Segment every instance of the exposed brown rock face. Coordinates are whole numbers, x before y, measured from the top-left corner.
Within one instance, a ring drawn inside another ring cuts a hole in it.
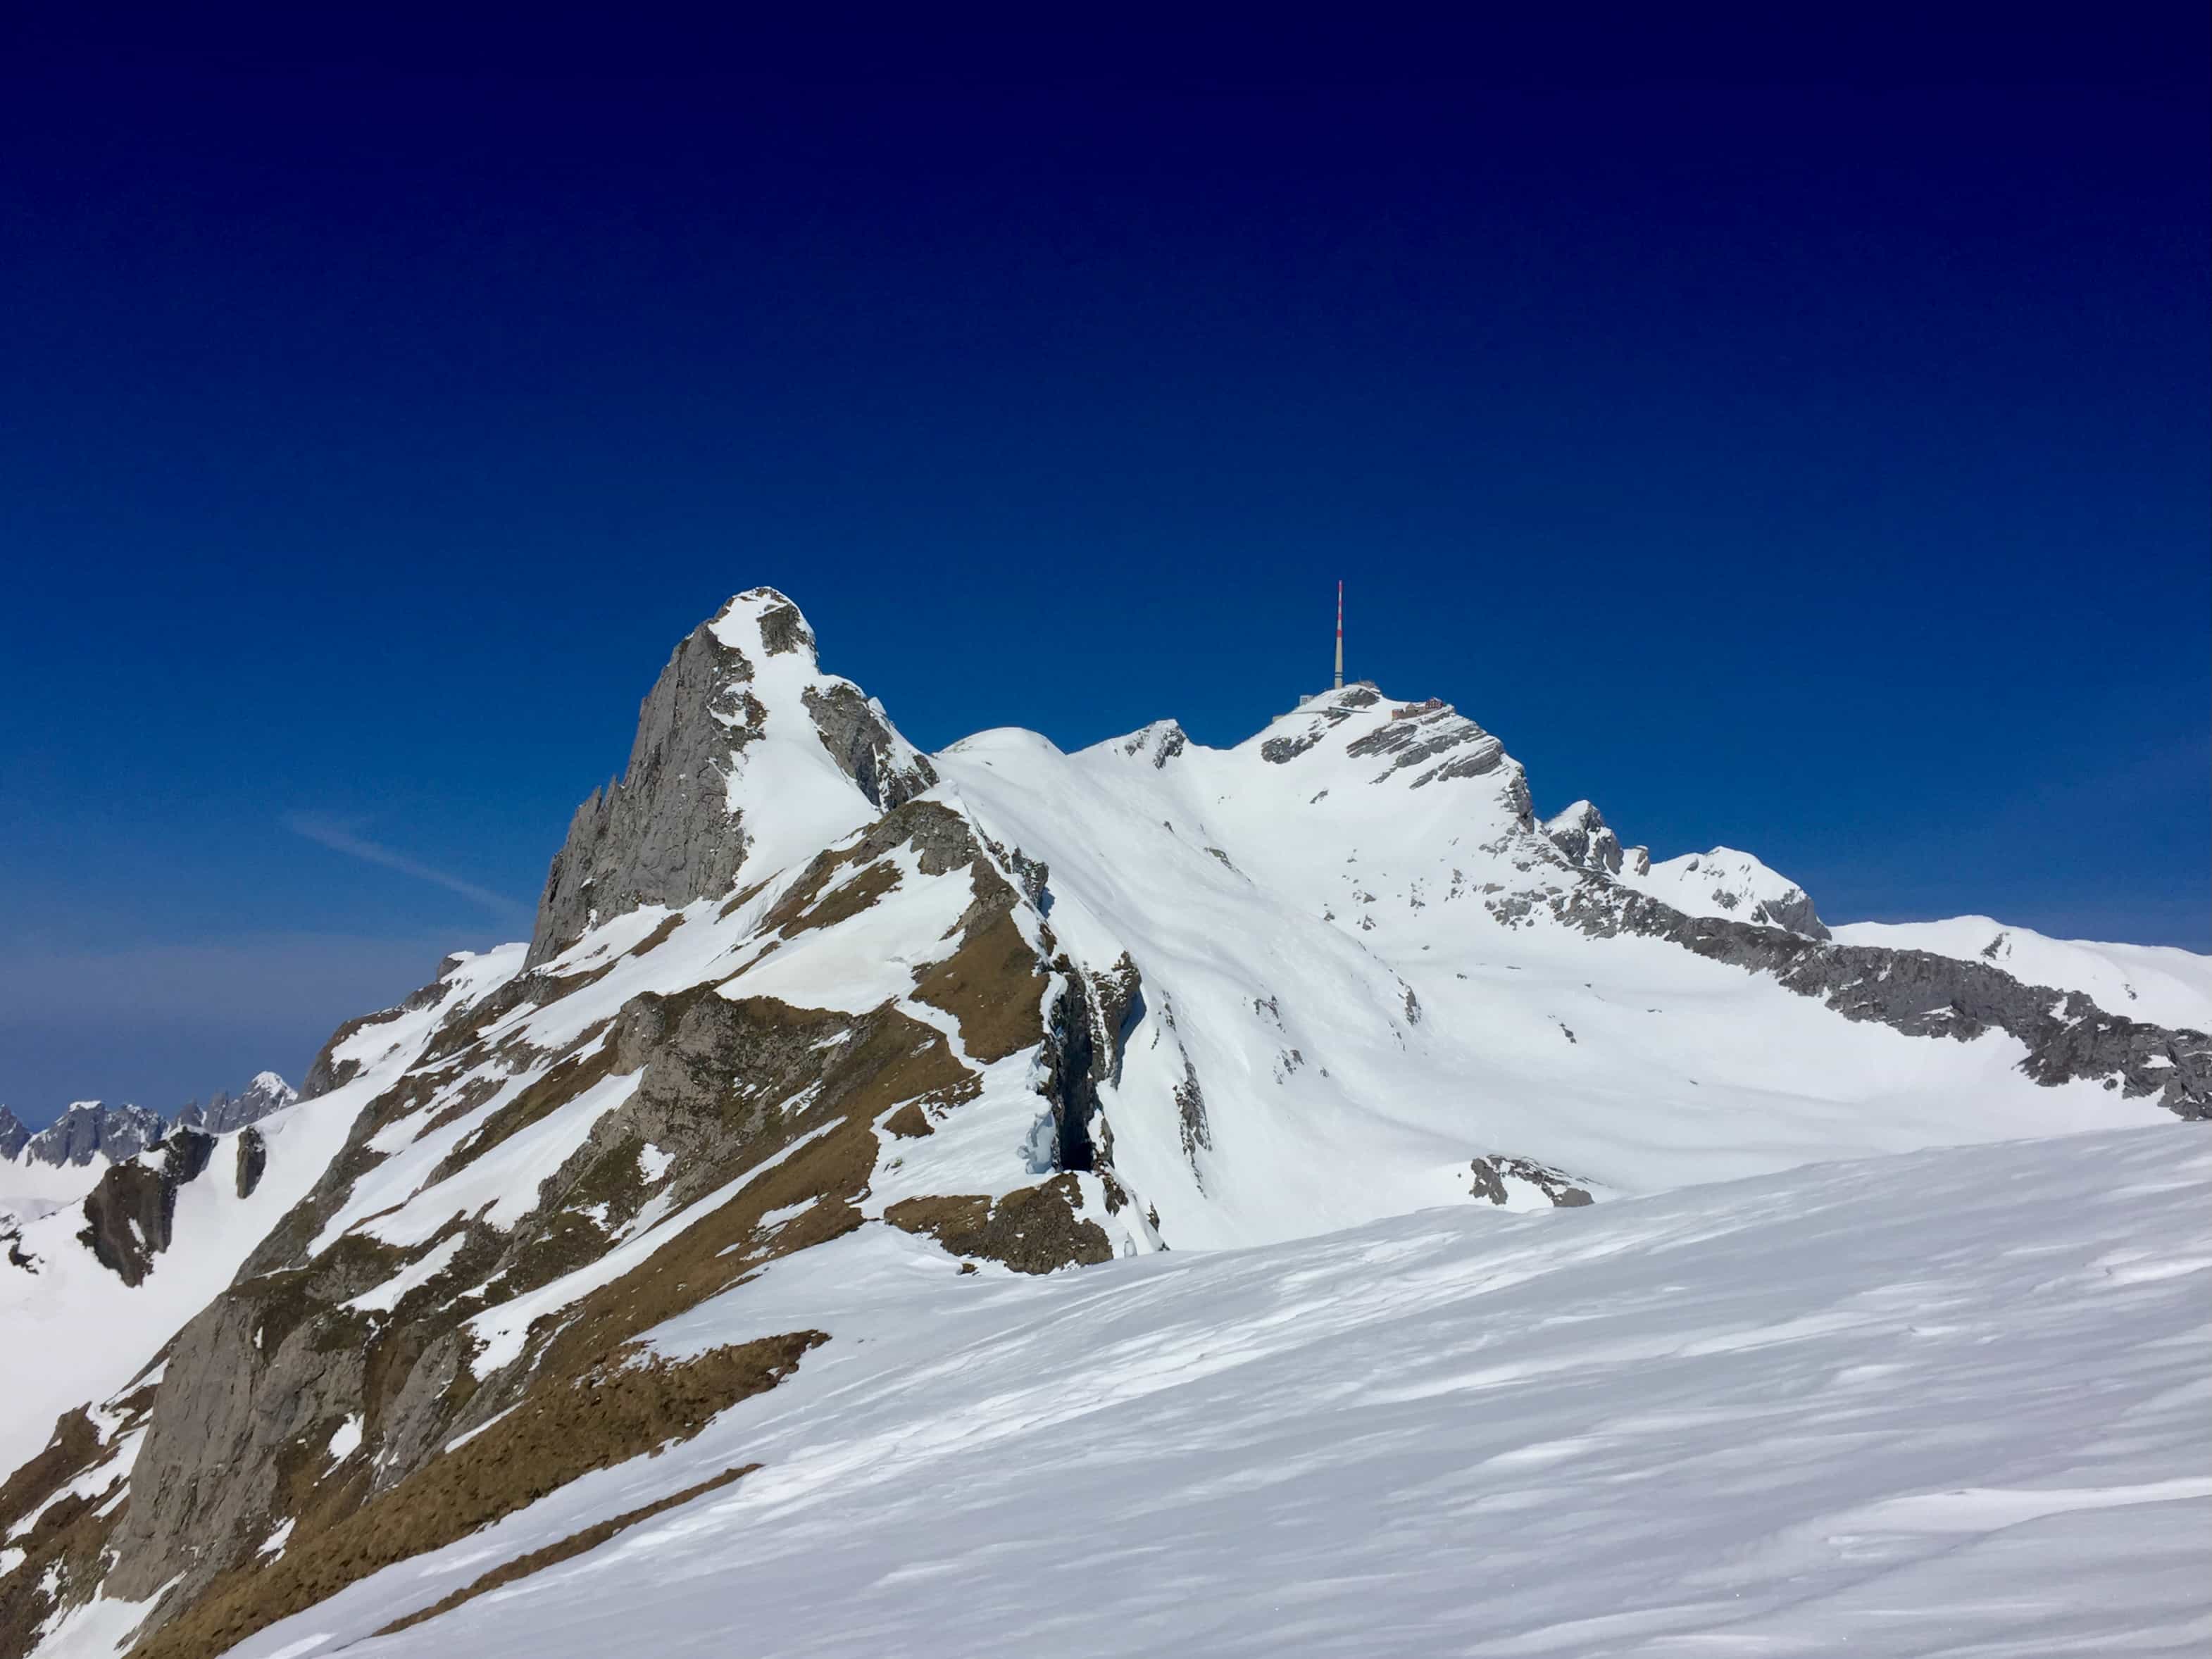
[[[569,975],[530,971],[452,1013],[424,1038],[416,1065],[363,1109],[343,1150],[317,1186],[258,1249],[238,1282],[179,1333],[133,1477],[137,1500],[117,1515],[109,1593],[143,1599],[165,1589],[148,1653],[208,1654],[390,1559],[444,1541],[444,1522],[404,1525],[459,1468],[441,1448],[479,1427],[522,1503],[580,1469],[522,1478],[532,1461],[507,1442],[510,1423],[562,1412],[560,1393],[637,1372],[628,1346],[641,1333],[732,1286],[770,1259],[856,1228],[886,1120],[908,1127],[972,1095],[976,1081],[940,1032],[889,1005],[859,1015],[724,994],[710,980],[674,994],[641,994],[554,1054],[532,1049],[517,1034],[516,1018],[594,983],[614,963]],[[636,1075],[636,1086],[539,1188],[530,1212],[506,1231],[463,1216],[409,1250],[356,1231],[316,1255],[308,1245],[383,1156],[370,1142],[413,1115],[428,1131],[481,1108],[503,1073],[526,1068],[535,1079],[452,1146],[428,1180],[455,1176],[614,1075]],[[985,938],[1016,901],[958,814],[919,801],[899,809],[798,883],[779,927],[835,926],[866,906],[821,914],[881,885],[886,853],[910,847],[926,876],[969,883],[969,931]],[[480,1376],[468,1320],[597,1259],[655,1194],[682,1219],[641,1264],[530,1327],[517,1358]],[[437,1249],[443,1265],[387,1311],[366,1313],[345,1304]],[[116,1193],[109,1233],[135,1243],[161,1202],[154,1186]],[[639,1450],[606,1431],[603,1401],[578,1442],[601,1462]],[[293,1524],[280,1580],[256,1556],[261,1542],[284,1521]],[[785,1374],[817,1334],[754,1376],[763,1387]],[[348,1424],[351,1452],[335,1461],[324,1449]],[[1020,1219],[1012,1237],[1041,1249],[1036,1222]],[[486,1515],[487,1488],[452,1514]],[[669,935],[666,927],[632,949],[643,955]]]
[[[1021,1189],[994,1201],[985,1196],[926,1197],[907,1200],[886,1208],[884,1219],[903,1231],[930,1237],[954,1255],[995,1260],[1022,1273],[1042,1274],[1070,1266],[1095,1264],[1112,1259],[1111,1243],[1103,1228],[1079,1216],[1079,1191],[1072,1176],[1063,1175],[1038,1186]]]
[[[366,1053],[384,1079],[315,1185],[252,1251],[235,1282],[172,1339],[159,1385],[142,1391],[130,1503],[111,1504],[83,1572],[63,1581],[0,1578],[0,1605],[27,1607],[26,1631],[91,1590],[155,1603],[139,1652],[160,1659],[213,1654],[392,1561],[446,1544],[586,1471],[645,1453],[788,1373],[823,1334],[805,1331],[672,1366],[647,1358],[637,1339],[788,1255],[859,1228],[884,1137],[921,1142],[981,1086],[971,1066],[1038,1050],[1051,1109],[1087,1169],[1097,1090],[1139,997],[1133,963],[1092,981],[1054,952],[1042,863],[983,839],[954,805],[915,798],[935,776],[856,687],[812,672],[813,639],[794,607],[762,591],[732,603],[750,605],[758,648],[708,624],[682,642],[647,701],[625,776],[585,803],[552,869],[522,969],[465,992],[457,961],[399,1007],[343,1025],[312,1067],[310,1095],[357,1081]],[[549,1012],[678,938],[682,918],[557,973],[550,960],[592,926],[629,908],[721,897],[725,922],[773,880],[780,890],[742,946],[750,962],[824,930],[867,926],[866,913],[913,882],[952,882],[959,916],[938,948],[917,956],[913,991],[863,1012],[799,1006],[717,981],[717,959],[684,955],[675,972],[578,1023]],[[878,816],[798,871],[775,870],[735,892],[752,833],[726,786],[731,762],[757,741],[790,742],[793,714]],[[384,1214],[427,1202],[596,1090],[611,1101],[534,1191],[450,1216],[381,1239],[372,1215],[317,1247],[365,1180],[409,1145],[438,1147]],[[1108,1233],[1081,1215],[1082,1187],[1066,1176],[958,1215],[954,1243],[1032,1273],[1111,1255]],[[88,1241],[134,1283],[165,1243],[177,1183],[201,1172],[211,1141],[180,1136],[163,1168],[118,1167],[87,1208]],[[632,1237],[651,1243],[617,1275],[556,1301],[488,1357],[476,1317],[560,1281]],[[27,1474],[33,1484],[78,1480],[113,1450],[96,1435]],[[262,1180],[269,1146],[248,1131],[234,1168],[241,1196]],[[556,1560],[565,1545],[486,1575],[499,1583]],[[755,681],[772,659],[781,702],[765,709]],[[261,1553],[280,1526],[288,1531],[281,1558]],[[407,1285],[353,1306],[405,1272]]]
[[[532,1390],[523,1407],[370,1501],[320,1527],[296,1528],[277,1560],[246,1565],[218,1579],[189,1611],[158,1629],[132,1650],[135,1659],[211,1659],[262,1628],[320,1601],[387,1565],[454,1541],[585,1474],[690,1437],[727,1406],[775,1385],[823,1336],[805,1332],[714,1350],[684,1363],[633,1358],[571,1380],[551,1380]]]
[[[906,1139],[922,1139],[933,1133],[933,1127],[919,1103],[908,1103],[892,1114],[885,1121],[884,1127],[886,1132],[896,1137]]]
[[[480,1595],[596,1548],[628,1528],[730,1485],[761,1467],[756,1463],[735,1467],[652,1504],[629,1510],[575,1533],[547,1547],[530,1553],[484,1574],[429,1607],[395,1620],[374,1632],[378,1636],[392,1634],[440,1616]]]

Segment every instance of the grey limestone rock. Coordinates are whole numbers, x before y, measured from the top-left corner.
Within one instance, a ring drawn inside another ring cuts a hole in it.
[[[1321,742],[1327,728],[1323,726],[1297,737],[1279,737],[1269,739],[1261,744],[1261,751],[1263,760],[1274,764],[1287,763]]]
[[[1153,723],[1130,735],[1121,744],[1122,752],[1131,756],[1147,755],[1154,769],[1164,769],[1170,761],[1184,752],[1188,742],[1188,736],[1178,722],[1168,720]]]
[[[901,744],[879,705],[850,684],[840,683],[804,693],[804,702],[823,745],[872,805],[879,811],[890,811],[937,783],[937,774],[927,758],[917,755],[901,763]]]
[[[294,1103],[300,1097],[279,1075],[269,1071],[256,1075],[237,1096],[220,1093],[208,1104],[202,1126],[210,1133],[219,1134],[234,1133]]]
[[[556,956],[595,923],[647,904],[676,907],[729,890],[750,845],[743,810],[731,802],[728,781],[732,758],[765,736],[771,713],[754,693],[756,666],[744,651],[719,637],[714,624],[740,604],[767,606],[757,617],[762,649],[769,655],[813,653],[814,636],[795,606],[773,590],[755,588],[680,642],[643,704],[629,762],[622,778],[595,792],[580,806],[549,872],[526,963],[534,967]],[[827,677],[802,693],[803,709],[781,710],[779,718],[810,720],[816,737],[872,806],[887,811],[935,784],[931,763],[900,739],[879,706],[848,683]]]
[[[709,624],[702,624],[679,644],[643,705],[629,762],[623,778],[592,793],[576,811],[564,844],[551,864],[526,961],[532,967],[551,957],[600,920],[650,903],[677,907],[728,888],[744,856],[746,840],[740,817],[727,805],[726,769],[731,757],[758,737],[764,711],[750,692],[753,667],[740,651],[719,641]]]
[[[125,1161],[161,1139],[166,1126],[158,1114],[134,1105],[109,1107],[98,1101],[74,1102],[53,1124],[29,1137],[21,1148],[23,1160],[56,1165],[87,1165],[102,1153],[112,1161]]]
[[[1743,855],[1729,855],[1724,848],[1688,856],[1671,862],[1688,877],[1695,876],[1709,885],[1711,902],[1732,917],[1740,915],[1743,921],[1783,927],[1820,940],[1829,938],[1829,930],[1819,917],[1812,897],[1801,887],[1790,882],[1762,896],[1758,894],[1758,874],[1771,875]]]
[[[1543,833],[1574,865],[1616,875],[1621,872],[1625,853],[1617,836],[1606,823],[1594,804],[1585,799],[1577,802],[1543,824]]]
[[[218,1091],[204,1108],[197,1101],[189,1103],[171,1119],[172,1126],[204,1130],[215,1134],[232,1133],[295,1103],[301,1097],[276,1073],[264,1072],[257,1074],[238,1095]]]
[[[2130,1097],[2156,1097],[2160,1104],[2184,1119],[2212,1119],[2212,1036],[2158,1027],[2107,1013],[2083,994],[2027,984],[1990,965],[1916,951],[1844,945],[1757,923],[1687,915],[1648,896],[1591,877],[1544,901],[1559,920],[1597,937],[1632,934],[1666,939],[1697,954],[1773,976],[1790,991],[1819,999],[1847,1018],[1885,1024],[1910,1035],[1972,1039],[1992,1029],[2005,1030],[2026,1045],[2021,1070],[2047,1086],[2077,1079],[2097,1080]]]
[[[1502,1157],[1474,1158],[1471,1166],[1473,1182],[1470,1194],[1501,1206],[1509,1200],[1504,1182],[1506,1177],[1516,1178],[1536,1186],[1555,1207],[1578,1207],[1590,1205],[1594,1200],[1589,1190],[1564,1172],[1531,1159]]]

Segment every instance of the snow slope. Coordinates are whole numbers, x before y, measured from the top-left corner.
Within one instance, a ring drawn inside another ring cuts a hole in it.
[[[1534,1158],[1602,1192],[1644,1191],[1886,1151],[2166,1120],[2154,1103],[2119,1099],[2087,1079],[2044,1088],[2020,1073],[2021,1043],[1999,1030],[1962,1043],[1848,1020],[1773,980],[1650,938],[1595,938],[1561,924],[1526,896],[1583,878],[1528,821],[1522,771],[1491,736],[1443,704],[1404,703],[1357,687],[1305,702],[1241,745],[1220,751],[1188,742],[1170,722],[1070,755],[1027,731],[982,732],[938,757],[941,788],[988,833],[1048,865],[1054,933],[1079,966],[1102,973],[1126,950],[1144,975],[1146,1004],[1117,1085],[1102,1091],[1118,1173],[1158,1212],[1176,1249],[1272,1242],[1465,1198],[1474,1156]],[[1202,1087],[1208,1144],[1193,1148],[1169,1102],[1188,1077]]]
[[[1806,896],[1743,854],[1676,872],[1624,860],[1587,803],[1543,825],[1502,742],[1438,700],[1400,703],[1363,684],[1304,701],[1238,746],[1209,750],[1167,721],[1070,755],[1031,732],[990,731],[922,758],[856,685],[823,672],[797,607],[768,588],[742,594],[680,646],[644,706],[629,772],[575,815],[528,944],[457,962],[435,987],[343,1036],[307,1106],[293,1218],[188,1325],[131,1303],[134,1352],[175,1339],[161,1384],[65,1476],[98,1505],[28,1539],[0,1595],[50,1652],[95,1652],[151,1613],[151,1655],[199,1655],[215,1638],[296,1659],[465,1587],[477,1573],[757,1460],[764,1469],[566,1566],[393,1638],[403,1651],[606,1651],[625,1644],[588,1610],[530,1624],[541,1587],[598,1583],[617,1606],[668,1607],[670,1650],[757,1605],[766,1652],[1036,1645],[1359,1646],[1385,1587],[1407,1651],[1491,1638],[1594,1651],[1739,1615],[1781,1620],[1813,1567],[1753,1547],[1920,1493],[1907,1471],[1994,1487],[2146,1486],[2154,1459],[2088,1445],[2084,1388],[2057,1391],[2081,1419],[2039,1415],[2023,1331],[2042,1333],[2048,1375],[2092,1375],[2101,1344],[2154,1396],[2205,1252],[2140,1160],[2188,1161],[2212,1091],[2205,1039],[2100,1013],[1978,960],[1824,943]],[[2126,1268],[2131,1301],[2049,1273],[2032,1253],[2056,1237]],[[555,1432],[598,1389],[659,1402]],[[113,1391],[124,1357],[92,1343],[77,1401]],[[1579,1571],[1585,1604],[1630,1623],[1561,1634]],[[1882,1541],[1863,1559],[1918,1573],[1933,1557]],[[1717,1495],[1686,1532],[1674,1513],[1701,1482]],[[1814,1598],[1850,1596],[1856,1545]],[[2145,1444],[2172,1462],[2166,1419],[2148,1405]],[[823,1615],[830,1583],[861,1600],[849,1621]],[[2075,1462],[2036,1466],[2026,1424]],[[1803,926],[1747,921],[1749,901]]]
[[[243,1656],[562,1656],[724,1654],[731,1640],[790,1659],[875,1655],[1998,1653],[2195,1652],[2212,1636],[2212,1144],[2189,1125],[1881,1158],[1569,1212],[1427,1212],[1265,1251],[1152,1257],[1042,1279],[961,1275],[909,1238],[873,1229],[775,1265],[757,1289],[710,1303],[660,1340],[679,1346],[783,1328],[834,1298],[846,1333],[787,1382],[666,1455],[590,1477],[449,1550],[391,1569],[241,1646]],[[506,1559],[745,1462],[758,1472],[395,1637],[362,1639]]]
[[[34,1189],[21,1198],[0,1198],[0,1232],[21,1228],[15,1247],[36,1262],[29,1270],[0,1262],[0,1468],[12,1470],[45,1445],[59,1413],[120,1390],[154,1360],[176,1329],[228,1284],[251,1251],[324,1173],[363,1105],[413,1062],[440,1012],[491,989],[520,962],[520,946],[483,957],[460,958],[437,1001],[364,1027],[337,1047],[336,1057],[363,1066],[353,1081],[327,1095],[264,1117],[256,1125],[267,1147],[264,1171],[249,1197],[238,1197],[239,1135],[221,1136],[209,1169],[178,1189],[171,1247],[155,1256],[148,1279],[128,1286],[77,1240],[85,1221],[81,1202],[110,1164],[10,1167],[0,1172],[0,1186]],[[153,1152],[141,1160],[158,1167],[161,1155]]]
[[[1963,960],[1984,960],[2028,982],[2081,991],[2112,1012],[2158,1024],[2212,1032],[2212,956],[2172,947],[2058,939],[1980,915],[1923,922],[1845,924],[1832,930],[1841,942],[1926,951]]]

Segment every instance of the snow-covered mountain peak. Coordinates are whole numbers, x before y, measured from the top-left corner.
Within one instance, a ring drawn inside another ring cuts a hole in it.
[[[720,642],[757,660],[771,656],[793,655],[801,659],[808,673],[818,668],[816,635],[796,604],[778,589],[763,586],[733,595],[706,625]]]
[[[1577,866],[1614,875],[1621,873],[1625,852],[1619,839],[1593,803],[1586,799],[1578,800],[1543,823],[1544,835]]]
[[[177,1115],[175,1122],[183,1127],[201,1128],[211,1133],[226,1133],[258,1121],[295,1103],[300,1097],[279,1073],[265,1070],[257,1073],[237,1096],[218,1091],[204,1108],[193,1102]]]
[[[1509,825],[1524,830],[1534,826],[1523,770],[1494,735],[1438,697],[1408,702],[1390,698],[1369,681],[1309,697],[1233,750],[1280,768],[1296,788],[1314,785],[1334,790],[1364,784],[1416,792],[1433,785],[1478,780],[1481,798]],[[1452,790],[1451,817],[1464,819],[1470,810],[1467,789]]]
[[[643,704],[629,767],[621,780],[592,794],[579,809],[545,886],[528,959],[532,965],[551,958],[597,924],[648,904],[672,908],[727,892],[741,871],[762,878],[817,852],[935,783],[934,769],[893,726],[881,706],[851,681],[820,670],[814,632],[795,605],[777,590],[763,586],[736,595],[678,645]]]
[[[25,1162],[84,1166],[102,1154],[113,1162],[128,1159],[160,1140],[166,1126],[158,1114],[131,1103],[112,1108],[97,1099],[73,1101],[51,1125],[27,1138],[20,1150]]]
[[[1169,719],[1152,722],[1139,730],[1097,747],[1141,760],[1156,769],[1163,769],[1188,749],[1190,739],[1177,720]]]
[[[1720,846],[1706,853],[1685,854],[1626,872],[1632,884],[1688,915],[1718,916],[1777,927],[1817,939],[1829,938],[1828,929],[1817,915],[1813,900],[1803,888],[1747,853]]]

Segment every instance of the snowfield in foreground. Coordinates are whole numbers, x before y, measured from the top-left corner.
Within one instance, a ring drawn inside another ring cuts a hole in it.
[[[738,1407],[688,1444],[585,1478],[457,1546],[390,1569],[247,1643],[241,1656],[391,1656],[826,1655],[2203,1653],[2212,1633],[2212,1141],[2179,1125],[1883,1157],[1571,1211],[1433,1210],[1261,1250],[1149,1256],[1037,1279],[990,1267],[966,1276],[926,1243],[876,1226],[786,1260],[657,1334],[668,1352],[801,1326],[833,1295],[846,1310],[836,1334],[782,1387]],[[516,1557],[742,1464],[757,1471],[391,1638],[362,1638]],[[88,1608],[84,1635],[120,1611]]]

